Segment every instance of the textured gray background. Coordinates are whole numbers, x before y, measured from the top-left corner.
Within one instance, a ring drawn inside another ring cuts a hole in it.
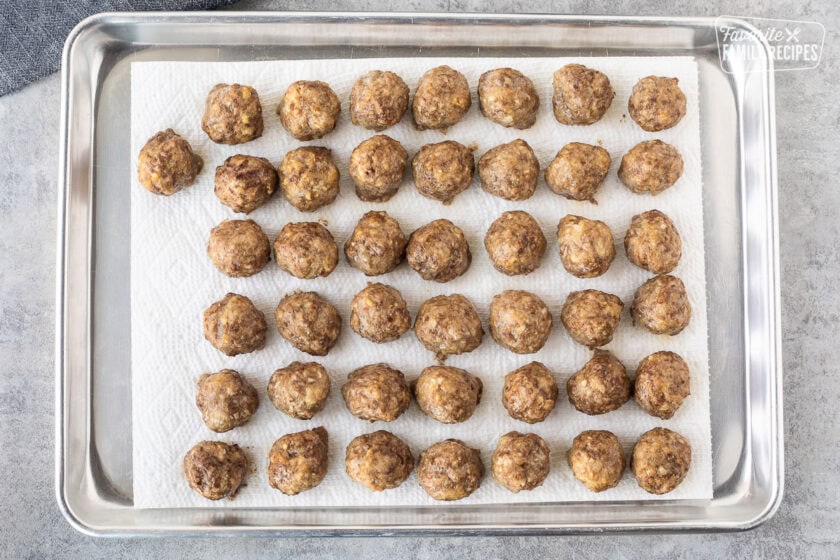
[[[58,146],[59,80],[56,74],[0,100],[0,427],[0,557],[18,558],[67,557],[245,557],[294,555],[299,558],[347,557],[404,558],[441,558],[452,554],[490,558],[531,559],[546,556],[600,558],[730,558],[807,558],[840,556],[840,484],[840,429],[837,424],[840,381],[834,366],[840,359],[840,345],[836,341],[840,295],[836,290],[840,267],[837,172],[840,159],[840,117],[837,99],[840,9],[832,0],[808,1],[775,5],[767,0],[728,2],[669,2],[666,7],[654,0],[626,0],[612,3],[527,1],[370,0],[347,9],[426,11],[537,12],[644,15],[742,15],[807,19],[823,22],[827,31],[822,62],[817,70],[777,74],[776,80],[785,385],[786,494],[779,513],[770,522],[752,532],[722,535],[618,536],[447,539],[443,538],[306,540],[231,539],[97,540],[77,534],[62,518],[55,504],[53,488],[53,390],[55,188]],[[290,2],[242,2],[240,9],[340,10],[330,0],[303,0]]]

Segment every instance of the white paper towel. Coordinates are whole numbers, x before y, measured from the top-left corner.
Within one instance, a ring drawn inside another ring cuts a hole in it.
[[[344,471],[344,450],[352,437],[379,429],[392,431],[408,443],[416,457],[424,448],[444,438],[459,438],[480,450],[487,470],[499,436],[511,430],[536,432],[548,441],[552,454],[552,471],[543,485],[532,492],[509,493],[487,475],[478,491],[460,503],[548,502],[711,498],[712,488],[708,361],[697,68],[691,57],[634,58],[411,59],[311,60],[214,63],[176,62],[133,62],[131,116],[132,160],[153,133],[170,127],[187,139],[206,164],[195,185],[169,198],[145,192],[131,169],[131,252],[134,505],[138,507],[200,507],[412,505],[436,503],[419,488],[415,473],[399,488],[375,494],[350,480]],[[424,281],[405,264],[387,275],[369,279],[343,261],[328,278],[296,280],[272,264],[254,277],[242,279],[227,278],[214,268],[205,252],[209,230],[224,219],[243,218],[222,205],[213,194],[214,169],[236,152],[264,157],[277,164],[287,151],[301,145],[282,129],[275,109],[288,84],[302,78],[328,81],[343,102],[337,129],[321,140],[305,143],[330,147],[341,174],[341,194],[334,203],[312,214],[299,213],[279,195],[250,215],[272,238],[286,222],[324,219],[341,247],[364,211],[381,208],[399,220],[406,234],[436,218],[449,218],[466,232],[474,258],[468,273],[445,285]],[[466,118],[447,133],[414,130],[410,115],[386,133],[402,142],[411,156],[424,144],[449,139],[477,146],[476,160],[491,147],[521,136],[534,148],[543,170],[561,147],[572,140],[603,145],[614,159],[609,176],[597,195],[598,205],[569,201],[550,192],[541,177],[536,195],[524,202],[508,202],[484,193],[476,183],[447,207],[418,195],[408,174],[398,194],[385,204],[362,203],[355,195],[347,170],[350,151],[372,133],[349,123],[347,101],[354,78],[371,69],[395,70],[413,91],[422,72],[445,62],[464,73],[474,91],[482,71],[505,66],[517,68],[533,79],[542,99],[536,126],[524,131],[505,129],[481,116],[476,98]],[[485,326],[490,298],[505,289],[524,289],[536,293],[549,305],[556,323],[546,346],[534,355],[520,356],[498,347],[488,334],[478,350],[446,361],[480,376],[484,384],[483,399],[472,419],[457,425],[442,425],[422,414],[415,404],[395,422],[370,424],[349,415],[339,391],[350,370],[384,360],[414,379],[433,359],[410,331],[393,343],[376,345],[354,334],[348,324],[350,300],[370,281],[382,281],[402,291],[413,317],[423,300],[438,294],[463,293],[477,306]],[[575,411],[566,398],[565,381],[590,358],[590,352],[570,339],[558,318],[568,292],[589,287],[620,295],[627,308],[610,348],[632,373],[641,358],[659,349],[679,352],[691,367],[691,395],[672,420],[664,421],[648,416],[632,401],[616,411],[594,418]],[[617,434],[628,453],[641,433],[660,424],[682,433],[693,446],[692,466],[686,480],[672,493],[657,498],[640,490],[628,471],[617,488],[594,495],[573,478],[565,458],[574,435],[586,429],[609,429]],[[682,235],[683,257],[674,273],[684,280],[694,312],[689,328],[676,337],[656,336],[632,325],[627,311],[636,288],[651,275],[627,262],[621,241],[633,215],[656,207],[671,217]],[[283,295],[295,290],[316,290],[337,306],[343,320],[342,336],[326,358],[315,358],[299,352],[277,335],[272,312]],[[329,431],[329,473],[317,488],[290,498],[269,487],[266,476],[267,451],[279,436],[322,425]],[[202,438],[239,443],[251,456],[255,469],[236,499],[209,502],[190,490],[180,470],[184,454]],[[260,139],[240,146],[215,145],[199,128],[206,94],[218,82],[250,84],[258,90],[264,109],[265,133]],[[607,73],[617,93],[605,118],[590,127],[559,126],[551,112],[551,73],[568,62],[582,62]],[[541,267],[529,276],[507,277],[494,270],[482,245],[490,223],[505,210],[524,209],[539,221],[550,243]],[[202,338],[202,311],[229,291],[249,296],[265,314],[269,325],[266,349],[232,358],[223,355]],[[260,408],[248,424],[225,434],[215,434],[203,426],[193,400],[199,375],[225,368],[237,369],[259,389]],[[561,266],[556,244],[556,224],[567,212],[605,221],[614,232],[619,254],[605,276],[586,280],[571,277]],[[325,409],[310,422],[291,419],[273,408],[265,389],[272,372],[293,360],[314,360],[326,365],[334,386]],[[639,141],[654,138],[676,145],[685,159],[684,175],[674,187],[656,197],[631,194],[615,176],[622,155]],[[542,361],[555,373],[562,390],[555,410],[546,421],[532,426],[510,419],[500,401],[504,374],[532,360]],[[634,81],[649,74],[678,77],[687,98],[688,113],[676,127],[656,134],[643,132],[626,114],[627,100]]]

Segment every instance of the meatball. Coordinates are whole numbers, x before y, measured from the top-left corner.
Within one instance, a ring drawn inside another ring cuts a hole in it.
[[[591,359],[574,375],[567,381],[567,391],[570,403],[579,411],[589,415],[595,415],[604,414],[617,409],[630,399],[631,387],[630,380],[623,365],[610,351],[596,349]]]
[[[416,317],[414,328],[417,338],[429,351],[434,352],[439,359],[444,359],[449,355],[470,352],[480,345],[484,332],[477,310],[467,298],[459,294],[436,296],[425,301],[421,306]]]
[[[205,110],[202,120],[202,129],[210,138],[215,143],[232,145],[244,143],[258,138],[262,135],[264,126],[261,106],[258,94],[253,87],[236,84],[232,85],[221,83],[214,86],[210,91],[206,99]]]
[[[473,493],[480,485],[484,470],[479,451],[469,447],[461,441],[456,439],[447,439],[431,446],[421,453],[417,470],[419,484],[433,499],[447,501],[458,500],[466,497]]]
[[[277,190],[279,181],[277,172],[269,161],[265,158],[242,155],[235,155],[226,159],[222,165],[217,167],[215,174],[214,192],[220,202],[235,212],[248,214],[269,200],[272,194]]]
[[[629,228],[625,236],[624,243],[627,257],[633,264],[656,274],[665,274],[674,270],[679,262],[681,255],[681,238],[675,226],[668,216],[657,210],[649,210],[633,217]]]
[[[385,135],[376,135],[362,142],[352,151],[349,164],[349,172],[355,186],[355,192],[360,200],[370,202],[385,202],[394,196],[399,188],[405,172],[408,158],[407,152],[399,142]]]
[[[624,305],[620,298],[611,294],[592,289],[580,291],[571,292],[565,302],[561,312],[561,321],[574,341],[591,348],[607,345],[612,339],[619,324]]]
[[[211,230],[207,251],[208,255],[216,268],[227,276],[236,277],[247,277],[255,274],[262,270],[269,260],[271,251],[268,238],[258,224],[251,220],[226,220]]]
[[[651,494],[664,494],[673,490],[683,481],[687,474],[691,463],[691,447],[687,440],[680,434],[665,428],[657,427],[643,434],[634,446],[631,462],[633,472],[640,487]]]
[[[664,419],[672,418],[690,392],[690,376],[688,366],[681,356],[673,352],[661,351],[647,356],[640,362],[636,371],[634,396],[638,405],[649,414]]]
[[[553,323],[551,313],[546,304],[537,296],[527,291],[515,290],[507,290],[494,296],[490,304],[489,323],[491,336],[501,346],[517,354],[530,354],[539,351],[544,345],[550,333]]]
[[[275,310],[275,320],[279,334],[299,350],[315,356],[325,356],[337,341],[341,327],[341,319],[335,307],[315,292],[298,292],[284,296]]]
[[[492,121],[506,127],[513,127],[519,129],[527,129],[535,124],[539,105],[539,96],[533,82],[521,72],[511,68],[500,68],[483,73],[480,77],[478,87],[479,104],[482,114]]]
[[[678,278],[671,275],[660,275],[646,281],[636,292],[634,300],[630,310],[634,324],[640,324],[649,331],[655,334],[677,335],[689,324],[691,317],[691,306],[683,282]]]
[[[307,141],[321,138],[334,129],[341,110],[339,99],[327,83],[319,81],[298,81],[291,84],[285,93],[277,109],[283,127],[298,140]]]
[[[480,401],[483,387],[481,380],[462,369],[445,366],[430,366],[423,370],[413,386],[415,399],[422,412],[434,419],[445,424],[452,424],[466,421],[472,416]]]
[[[157,133],[150,139],[146,143],[141,150],[138,159],[138,180],[142,186],[152,193],[169,196],[191,185],[204,165],[202,158],[194,153],[188,141],[176,134],[171,128]]]
[[[317,222],[303,222],[301,223],[288,223],[280,231],[274,241],[275,260],[278,267],[295,277],[303,279],[309,279],[329,276],[338,264],[338,248],[332,235],[323,225]]]
[[[392,72],[375,70],[363,75],[355,81],[350,94],[350,113],[352,124],[376,131],[383,130],[398,123],[402,118],[408,107],[409,97],[409,89],[401,77]]]
[[[618,178],[633,192],[639,194],[649,194],[656,195],[674,185],[681,176],[684,168],[683,158],[676,148],[659,140],[643,141],[635,146],[622,157],[618,172]]]
[[[345,461],[345,469],[350,478],[375,492],[398,487],[406,480],[413,470],[414,466],[414,458],[407,444],[390,432],[380,430],[375,432],[361,435],[353,439],[347,447]]]
[[[264,314],[256,308],[251,300],[244,296],[233,293],[228,293],[221,300],[214,303],[204,311],[203,320],[204,336],[214,347],[226,355],[231,356],[253,352],[264,347],[267,327]]]
[[[364,338],[376,343],[383,343],[396,340],[411,328],[411,318],[405,301],[399,291],[390,286],[379,283],[372,283],[355,295],[351,303],[350,325],[352,330]]]
[[[322,426],[314,429],[284,435],[275,441],[270,450],[268,457],[268,481],[271,486],[287,495],[295,495],[318,486],[326,476],[328,465],[328,433]]]
[[[468,83],[464,75],[448,66],[443,65],[432,69],[423,74],[419,81],[412,103],[412,111],[417,130],[434,129],[439,129],[444,131],[461,120],[471,106],[471,96]]]
[[[472,259],[471,251],[463,231],[447,219],[438,219],[418,229],[410,235],[407,246],[406,257],[408,264],[424,279],[444,283],[454,279],[464,273],[470,266]]]
[[[342,388],[342,395],[349,412],[362,420],[391,422],[395,420],[406,411],[410,403],[410,392],[404,374],[400,371],[382,363],[378,363],[361,367],[351,372]]]
[[[579,64],[568,64],[555,72],[553,76],[553,110],[555,118],[559,123],[567,125],[590,125],[601,119],[610,106],[615,94],[607,76],[601,72]]]
[[[544,482],[550,472],[550,449],[545,440],[536,434],[513,431],[501,436],[496,449],[492,455],[491,472],[496,482],[510,491],[516,493],[522,490],[533,490]]]
[[[547,418],[555,406],[559,391],[555,378],[551,373],[542,363],[534,361],[506,374],[502,394],[502,402],[509,415],[513,418],[531,424],[541,422]]]
[[[600,492],[614,487],[618,484],[626,466],[625,454],[618,438],[611,432],[603,430],[589,430],[580,433],[574,439],[568,454],[568,462],[575,478],[590,490],[594,492]]]
[[[338,169],[331,159],[331,151],[323,147],[301,147],[287,153],[278,168],[281,180],[281,187],[284,197],[297,209],[304,212],[312,212],[333,202],[339,193],[339,173]]]
[[[412,160],[413,175],[416,189],[424,196],[448,204],[460,193],[469,188],[472,181],[474,168],[474,157],[472,151],[460,143],[453,141],[445,141],[440,143],[424,145]]]
[[[243,482],[249,465],[247,457],[238,445],[215,441],[201,441],[191,448],[184,458],[183,465],[183,470],[190,487],[205,498],[212,500],[219,500],[226,497],[231,498],[235,497]]]
[[[539,162],[533,150],[525,140],[517,139],[509,143],[499,145],[487,151],[480,159],[478,163],[478,173],[481,185],[484,191],[506,200],[517,201],[525,200],[531,197],[536,190],[539,172]]]
[[[545,174],[546,183],[553,192],[572,200],[596,202],[594,196],[607,176],[611,163],[611,159],[608,152],[602,147],[582,143],[574,142],[565,145],[557,154],[555,158],[546,169]]]
[[[349,264],[360,270],[367,276],[381,275],[391,271],[399,265],[403,258],[407,242],[399,223],[384,211],[373,211],[365,213],[357,224],[344,246],[344,253]]]
[[[213,374],[203,374],[198,380],[198,389],[195,400],[197,407],[201,413],[204,424],[211,430],[218,433],[229,431],[248,422],[258,407],[258,397],[256,389],[242,376],[234,370],[225,369]]]
[[[539,225],[531,215],[523,211],[510,211],[504,213],[492,223],[486,234],[484,241],[485,248],[496,270],[508,275],[528,274],[539,267],[547,245],[547,241]]]
[[[303,363],[295,361],[287,366],[276,370],[270,378],[267,389],[269,397],[276,408],[291,417],[302,420],[310,419],[324,408],[331,389],[331,384],[329,376],[325,368],[320,364],[313,362]]]
[[[611,230],[603,221],[591,220],[575,215],[566,215],[559,222],[557,232],[558,243],[561,261],[567,272],[579,278],[591,278],[603,275],[609,268],[616,254],[614,239]]]
[[[628,112],[632,119],[645,131],[655,132],[670,128],[676,125],[686,115],[686,97],[678,85],[678,79],[665,77],[647,76],[639,80],[633,87],[628,103]]]

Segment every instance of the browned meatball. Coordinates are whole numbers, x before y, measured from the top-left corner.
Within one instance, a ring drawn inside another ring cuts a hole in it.
[[[643,434],[634,446],[631,463],[632,469],[640,487],[651,494],[664,494],[674,490],[685,478],[691,465],[691,447],[687,440],[680,434],[665,428],[657,427]]]
[[[331,152],[328,148],[311,146],[294,149],[286,154],[278,169],[281,180],[281,186],[284,197],[297,209],[304,212],[312,212],[333,202],[339,193],[339,173],[338,169],[331,159]]]
[[[309,279],[328,276],[336,267],[338,263],[338,248],[332,235],[323,225],[317,222],[304,222],[300,223],[288,223],[280,231],[274,241],[275,260],[278,267],[295,277],[303,279]]]
[[[335,307],[314,292],[299,292],[287,295],[281,300],[275,311],[275,320],[279,334],[296,348],[311,355],[322,356],[326,355],[336,342],[340,333],[341,325],[341,319]]]
[[[325,368],[320,364],[313,362],[303,363],[295,361],[287,366],[276,370],[270,378],[267,389],[269,397],[277,409],[294,418],[304,420],[310,419],[324,408],[331,389],[331,384],[329,376]]]
[[[547,245],[547,241],[539,225],[531,215],[523,211],[511,211],[504,213],[492,223],[486,234],[484,241],[485,248],[495,268],[502,273],[509,275],[529,274],[539,267]]]
[[[532,196],[536,190],[539,172],[539,162],[533,150],[527,142],[521,139],[517,139],[509,143],[499,145],[487,151],[480,159],[478,163],[478,173],[481,185],[486,192],[504,199],[514,201],[526,200]]]
[[[269,200],[271,196],[277,189],[279,180],[277,172],[269,161],[265,158],[242,155],[235,155],[226,159],[222,165],[217,167],[215,174],[214,192],[221,203],[230,208],[235,212],[248,214]]]
[[[483,73],[479,80],[478,93],[481,112],[490,120],[503,126],[524,129],[530,128],[535,123],[539,106],[539,96],[533,82],[521,72],[511,68],[500,68]]]
[[[401,77],[392,72],[375,70],[363,75],[355,81],[350,94],[350,110],[351,120],[354,125],[377,131],[383,130],[398,123],[402,118],[408,107],[409,97],[409,89]]]
[[[439,129],[444,131],[461,120],[471,106],[471,97],[468,82],[462,74],[448,66],[443,65],[432,69],[423,74],[419,81],[412,103],[412,111],[417,130],[434,129]]]
[[[623,156],[618,172],[618,177],[631,191],[640,194],[649,194],[656,195],[674,185],[683,173],[684,163],[682,156],[676,148],[659,140],[643,141],[635,146]]]
[[[567,381],[567,391],[570,403],[579,411],[589,415],[595,415],[604,414],[617,409],[630,399],[631,387],[630,380],[623,365],[610,351],[596,349],[591,359],[573,376]]]
[[[458,294],[437,296],[426,300],[421,306],[416,317],[414,328],[417,338],[429,351],[434,352],[439,359],[444,359],[449,355],[470,352],[479,346],[484,333],[478,313],[473,304],[465,296]]]
[[[479,488],[484,471],[479,451],[469,447],[461,441],[456,439],[448,439],[430,446],[420,456],[417,473],[420,486],[434,499],[447,501],[458,500],[466,497]]]
[[[147,141],[140,152],[138,160],[138,180],[143,187],[154,194],[171,195],[191,185],[203,166],[203,159],[194,153],[189,142],[170,129],[157,133]]]
[[[345,467],[348,477],[375,492],[398,487],[406,480],[413,470],[414,466],[414,458],[407,444],[390,432],[381,430],[358,436],[351,441],[346,450]]]
[[[454,279],[463,274],[470,266],[472,259],[471,251],[463,231],[447,219],[438,219],[416,230],[410,235],[406,252],[406,258],[410,266],[424,279],[444,283]]]
[[[607,76],[601,72],[579,64],[568,64],[555,72],[553,76],[553,109],[555,118],[559,123],[569,125],[590,125],[601,119],[610,106],[615,94]]]
[[[574,142],[565,145],[557,154],[555,158],[546,169],[545,174],[546,183],[553,192],[572,200],[596,202],[595,195],[608,174],[611,163],[611,159],[608,152],[602,147],[582,143]]]
[[[465,146],[455,141],[445,141],[440,143],[424,145],[412,160],[413,175],[416,189],[424,196],[448,204],[460,193],[469,188],[472,181],[474,166],[474,157],[472,151]]]
[[[268,238],[258,224],[251,220],[226,220],[211,230],[207,251],[208,255],[216,268],[227,276],[236,277],[247,277],[260,272],[270,259],[270,247]]]
[[[584,290],[570,293],[565,302],[561,314],[561,320],[571,337],[580,344],[592,348],[608,344],[612,339],[619,324],[624,304],[617,296],[596,290]]]
[[[351,372],[346,383],[342,386],[342,395],[349,411],[355,416],[363,420],[392,422],[406,411],[410,403],[410,392],[404,374],[400,371],[383,363],[379,363],[361,367]]]
[[[669,275],[660,275],[648,280],[636,291],[634,301],[631,307],[631,314],[634,324],[640,324],[649,331],[655,334],[677,335],[689,324],[691,317],[691,306],[683,283],[679,278]]]
[[[226,497],[231,498],[235,497],[242,484],[248,468],[248,459],[238,445],[215,441],[201,441],[191,448],[184,458],[183,465],[183,470],[190,487],[204,497],[211,500],[219,500]]]
[[[600,492],[614,487],[618,484],[626,466],[625,454],[618,438],[611,432],[603,430],[591,430],[582,432],[575,437],[568,455],[568,462],[576,479],[593,492]]]
[[[314,429],[284,435],[274,442],[268,456],[268,481],[271,486],[287,495],[295,495],[318,486],[323,480],[326,475],[328,466],[328,433],[322,426]]]
[[[350,325],[354,332],[375,343],[383,343],[396,340],[411,328],[411,318],[405,301],[399,291],[390,286],[379,283],[372,283],[355,295],[351,303]]]
[[[319,139],[334,129],[341,110],[339,99],[327,83],[319,81],[298,81],[291,84],[285,93],[277,109],[283,127],[298,140],[305,141]]]
[[[212,431],[222,433],[247,423],[258,408],[258,397],[256,389],[242,376],[234,370],[225,369],[216,373],[210,374],[203,374],[198,380],[198,389],[195,400],[197,407],[201,413],[204,424]]]
[[[216,143],[233,145],[248,142],[260,137],[263,132],[263,124],[262,110],[258,94],[253,87],[234,84],[219,83],[210,90],[205,103],[205,110],[202,120],[202,130]]]
[[[399,142],[385,135],[377,135],[360,143],[351,154],[349,166],[349,172],[355,186],[355,192],[360,200],[372,202],[385,202],[396,194],[404,175],[408,158],[407,152]]]
[[[614,239],[611,230],[604,222],[573,215],[566,215],[559,222],[557,232],[558,243],[561,261],[567,272],[579,278],[591,278],[603,275],[609,268],[616,254]]]
[[[223,299],[214,303],[205,310],[203,318],[204,336],[213,346],[226,355],[231,356],[253,352],[264,347],[267,327],[264,314],[256,308],[251,300],[244,296],[233,293],[227,293]]]
[[[463,369],[445,366],[431,366],[424,369],[419,377],[414,383],[414,393],[418,406],[425,414],[442,423],[449,424],[464,422],[472,416],[480,401],[483,387],[481,380]]]
[[[678,79],[665,77],[647,76],[639,80],[634,86],[628,102],[628,111],[632,119],[645,131],[655,132],[670,128],[676,125],[686,115],[686,97],[678,85]]]
[[[629,228],[625,236],[624,243],[628,260],[640,267],[657,274],[665,274],[671,272],[677,265],[681,257],[681,238],[675,226],[668,216],[657,210],[649,210],[633,217]]]
[[[537,296],[527,291],[515,290],[507,290],[494,296],[490,303],[489,324],[491,336],[501,346],[517,354],[530,354],[539,351],[544,345],[550,333],[553,323],[551,313],[546,304]]]
[[[550,469],[550,448],[543,438],[533,433],[523,433],[512,431],[501,436],[496,449],[492,456],[491,473],[496,482],[510,491],[516,493],[522,490],[532,490],[541,485],[548,476]]]
[[[638,405],[650,415],[665,419],[672,418],[690,392],[690,376],[688,366],[681,356],[673,352],[661,351],[647,356],[640,362],[636,371],[634,396]]]
[[[407,242],[399,223],[384,211],[372,211],[366,213],[359,221],[344,246],[344,252],[347,260],[350,265],[360,270],[367,276],[372,276],[384,274],[393,270],[402,262]]]
[[[502,395],[502,402],[511,417],[531,424],[541,422],[547,418],[555,406],[559,390],[555,378],[547,368],[540,362],[532,362],[507,374],[505,378]]]

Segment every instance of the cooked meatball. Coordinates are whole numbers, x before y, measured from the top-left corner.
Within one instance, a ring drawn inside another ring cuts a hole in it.
[[[478,313],[473,304],[465,296],[458,294],[436,296],[425,301],[421,306],[416,317],[414,328],[417,338],[429,351],[434,352],[439,359],[444,359],[449,355],[470,352],[479,346],[484,333]]]
[[[329,376],[325,368],[320,364],[313,362],[303,363],[295,361],[287,366],[276,370],[270,378],[267,389],[269,397],[276,408],[293,418],[304,420],[310,419],[324,408],[331,389],[331,384]]]
[[[573,376],[567,381],[567,391],[570,403],[579,411],[589,415],[595,415],[604,414],[617,409],[630,399],[631,387],[630,380],[623,365],[610,351],[596,349],[591,359]]]
[[[309,146],[295,149],[287,153],[278,168],[281,181],[281,187],[284,197],[297,209],[304,212],[312,212],[333,202],[339,193],[339,173],[338,169],[331,159],[331,151],[323,147],[313,147]]]
[[[390,432],[380,430],[375,432],[361,435],[353,439],[347,447],[345,461],[345,469],[350,478],[375,492],[398,487],[406,480],[413,470],[414,466],[414,458],[407,444]]]
[[[264,314],[256,308],[251,300],[244,296],[233,293],[227,293],[223,299],[214,303],[205,310],[203,318],[204,336],[215,348],[228,356],[235,356],[241,354],[249,353],[264,347],[267,327]]]
[[[226,497],[231,498],[235,497],[242,484],[248,468],[248,459],[238,445],[215,441],[201,441],[191,448],[184,458],[183,465],[183,470],[190,487],[205,498],[212,500],[219,500]]]
[[[364,338],[376,343],[383,343],[396,340],[411,328],[411,318],[405,301],[399,291],[390,286],[379,283],[372,283],[355,295],[351,303],[350,325],[352,330]]]
[[[278,267],[295,277],[303,279],[309,279],[328,276],[336,267],[338,263],[338,248],[332,235],[327,228],[317,222],[304,222],[300,223],[288,223],[280,231],[274,241],[275,260]]]
[[[284,296],[275,310],[275,320],[279,334],[296,348],[311,355],[320,356],[326,355],[336,342],[340,333],[341,325],[341,319],[335,307],[314,292],[298,292]]]
[[[494,340],[501,346],[517,354],[530,354],[539,351],[544,345],[550,333],[553,323],[551,313],[546,304],[537,296],[527,291],[515,290],[507,290],[494,296],[490,304],[489,321],[490,333]]]
[[[506,275],[514,275],[527,274],[535,270],[539,267],[547,245],[547,241],[539,225],[531,215],[523,211],[510,211],[504,213],[492,223],[486,234],[484,241],[485,248],[495,268]]]
[[[375,70],[363,75],[355,81],[350,94],[350,113],[352,124],[376,131],[383,130],[398,123],[402,118],[408,107],[409,97],[409,89],[401,77],[392,72]]]
[[[568,454],[568,462],[575,478],[590,490],[594,492],[600,492],[614,487],[618,484],[626,466],[625,454],[618,438],[611,432],[603,430],[589,430],[580,433],[574,439]]]
[[[198,389],[195,400],[197,407],[201,413],[204,424],[211,430],[218,433],[226,432],[247,423],[258,407],[258,397],[256,389],[247,380],[234,370],[225,369],[216,373],[210,374],[203,374],[198,380]]]
[[[567,298],[561,312],[561,321],[573,339],[578,343],[591,348],[606,345],[611,341],[618,326],[624,305],[620,298],[611,294],[592,289],[580,291],[571,292]]]
[[[248,214],[269,200],[271,196],[277,189],[279,181],[277,172],[269,161],[265,158],[242,155],[235,155],[226,159],[222,165],[217,167],[215,174],[214,192],[221,203],[230,208],[235,212]]]
[[[639,194],[649,194],[656,195],[674,185],[681,176],[684,168],[683,158],[676,148],[659,140],[643,141],[635,146],[623,156],[618,172],[618,178],[633,192]]]
[[[213,142],[231,145],[245,143],[260,137],[263,132],[263,124],[262,110],[258,94],[253,87],[236,84],[232,85],[221,83],[216,85],[210,90],[205,103],[205,110],[202,120],[202,129],[210,138]]]
[[[472,151],[465,146],[455,141],[445,141],[440,143],[424,145],[412,160],[413,175],[416,189],[424,196],[448,204],[460,193],[469,188],[472,181],[474,166],[474,157]]]
[[[567,272],[579,278],[591,278],[603,275],[609,268],[616,254],[614,239],[610,229],[603,221],[593,220],[574,215],[566,215],[559,222],[557,232],[558,243],[561,261]]]
[[[478,163],[478,173],[481,185],[486,192],[504,199],[514,201],[526,200],[532,196],[536,190],[539,172],[539,162],[533,150],[527,142],[521,139],[517,139],[509,143],[499,145],[487,151],[480,159]]]
[[[352,151],[349,166],[349,172],[355,186],[355,192],[360,200],[371,202],[385,202],[396,194],[404,175],[408,158],[407,152],[399,142],[385,135],[376,135],[362,142]]]
[[[342,395],[349,411],[355,416],[363,420],[392,422],[406,411],[410,403],[410,392],[404,374],[400,371],[382,363],[378,363],[361,367],[351,372],[346,383],[342,386]]]
[[[629,228],[625,236],[624,243],[628,260],[640,267],[656,274],[665,274],[671,272],[678,264],[681,257],[681,238],[675,226],[668,216],[657,210],[649,210],[633,217]]]
[[[258,224],[251,220],[226,220],[211,230],[207,251],[208,255],[216,268],[227,276],[236,277],[247,277],[258,273],[269,261],[271,252],[268,238]]]
[[[687,474],[691,463],[691,447],[687,440],[680,434],[665,428],[657,427],[643,434],[634,446],[631,463],[632,470],[640,487],[651,494],[664,494],[673,490],[683,481]]]
[[[550,449],[545,440],[536,434],[512,431],[501,436],[496,449],[492,456],[491,473],[496,482],[510,491],[516,493],[522,490],[532,490],[541,485],[548,476],[550,469]]]
[[[509,415],[513,418],[531,424],[541,422],[547,418],[555,406],[559,390],[555,378],[551,373],[542,363],[534,361],[506,374],[502,394],[502,402]]]
[[[360,270],[367,276],[372,276],[384,274],[393,270],[402,262],[407,242],[399,223],[384,211],[372,211],[364,214],[357,224],[344,246],[344,252],[347,260],[350,265]]]
[[[447,219],[438,219],[416,230],[410,235],[406,251],[406,258],[409,265],[424,279],[444,283],[454,279],[464,273],[469,268],[472,258],[469,246],[463,231]]]
[[[447,439],[431,446],[421,453],[417,470],[419,484],[433,499],[446,501],[457,500],[467,497],[479,487],[484,473],[484,469],[478,450],[469,447],[461,441],[456,439]]]
[[[521,72],[511,68],[500,68],[483,73],[479,80],[478,91],[480,110],[490,120],[503,126],[524,129],[530,128],[535,123],[539,106],[539,96],[533,82]]]
[[[431,366],[424,369],[419,377],[415,382],[413,388],[416,402],[423,413],[442,423],[449,424],[464,422],[472,416],[480,401],[483,387],[481,380],[477,377],[462,369],[445,366]]]
[[[664,419],[672,418],[690,392],[690,376],[688,366],[681,356],[673,352],[661,351],[645,357],[639,364],[636,372],[634,396],[638,405],[649,414]]]
[[[553,192],[572,200],[596,202],[595,195],[608,174],[611,163],[611,159],[608,152],[602,147],[582,143],[574,142],[565,145],[557,154],[555,158],[546,169],[545,174],[546,183]]]
[[[286,91],[277,109],[283,127],[298,140],[307,141],[321,138],[335,128],[337,119],[341,110],[339,99],[327,83],[319,81],[297,81],[290,85]]]
[[[683,283],[679,278],[669,275],[660,275],[646,281],[637,291],[630,311],[634,324],[640,324],[649,331],[655,334],[675,335],[681,332],[688,324],[691,318],[691,306]]]
[[[628,102],[628,111],[632,119],[645,131],[655,132],[670,128],[676,125],[686,115],[686,97],[678,85],[678,79],[665,77],[647,76],[639,80],[634,86]]]
[[[468,82],[462,74],[448,66],[443,65],[432,69],[423,74],[419,81],[412,103],[412,111],[417,130],[434,129],[439,129],[444,131],[461,120],[471,106],[471,97]]]
[[[191,185],[204,165],[202,158],[194,153],[188,141],[176,134],[171,128],[157,133],[147,141],[140,152],[138,160],[138,180],[143,187],[154,194],[171,195]]]
[[[607,76],[601,72],[579,64],[568,64],[555,72],[553,76],[553,109],[555,118],[559,123],[569,125],[590,125],[601,119],[610,106],[615,94]]]
[[[268,481],[271,486],[287,495],[294,495],[313,488],[320,484],[326,475],[328,466],[328,433],[322,426],[314,429],[284,435],[274,442],[268,456]]]

